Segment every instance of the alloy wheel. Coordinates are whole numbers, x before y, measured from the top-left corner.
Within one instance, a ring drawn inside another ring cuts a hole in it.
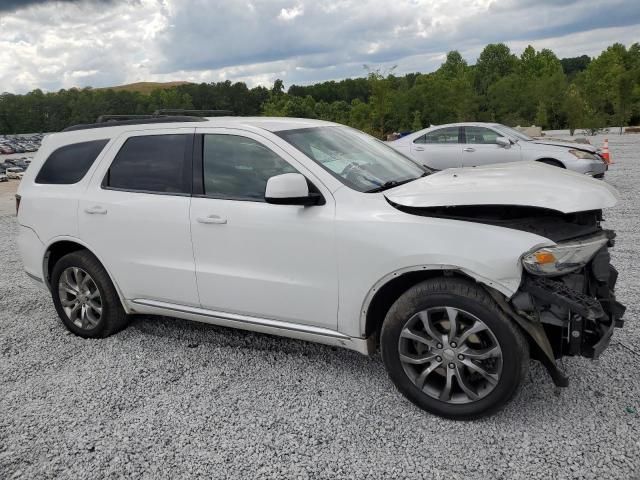
[[[91,276],[83,269],[76,267],[69,267],[64,270],[60,276],[58,284],[58,292],[61,304],[65,313],[71,322],[80,328],[88,330],[95,328],[98,324],[102,316],[103,305],[99,289]]]
[[[444,306],[428,308],[413,315],[405,324],[401,332],[398,344],[399,358],[405,372],[414,385],[424,393],[443,402],[455,404],[463,404],[477,401],[491,393],[498,383],[502,371],[503,357],[502,350],[494,334],[485,323],[475,316],[458,308]]]

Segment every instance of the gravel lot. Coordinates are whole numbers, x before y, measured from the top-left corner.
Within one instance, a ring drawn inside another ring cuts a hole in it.
[[[607,226],[618,231],[618,244],[612,256],[620,271],[619,298],[628,306],[625,329],[617,331],[614,342],[597,363],[576,357],[563,363],[572,380],[569,388],[557,392],[541,367],[533,363],[531,374],[519,396],[501,414],[475,423],[447,421],[420,411],[397,393],[387,377],[379,356],[369,359],[351,351],[167,318],[138,317],[126,331],[102,341],[83,340],[65,332],[46,293],[35,288],[22,271],[15,244],[16,221],[6,208],[0,216],[0,478],[98,478],[131,476],[151,478],[365,478],[520,479],[539,478],[640,479],[640,335],[639,318],[640,234],[640,135],[608,136],[616,163],[606,179],[620,190],[624,200],[607,214]],[[7,194],[0,201],[13,201]],[[602,136],[591,141],[600,144]]]

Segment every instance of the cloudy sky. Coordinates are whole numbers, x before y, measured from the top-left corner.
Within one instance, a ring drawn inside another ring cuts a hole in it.
[[[251,86],[258,84],[270,85],[275,78],[282,78],[287,85],[364,75],[363,64],[378,67],[397,65],[396,72],[432,71],[440,64],[447,51],[457,49],[472,64],[486,43],[505,42],[518,54],[530,43],[537,48],[551,47],[559,57],[597,54],[613,42],[629,44],[640,40],[640,0],[161,0],[0,0],[0,91],[22,93],[38,87],[47,91],[78,86],[109,86],[139,81],[244,81]]]

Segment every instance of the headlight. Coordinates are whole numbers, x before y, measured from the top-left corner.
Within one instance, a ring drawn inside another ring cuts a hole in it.
[[[575,150],[571,149],[567,151],[579,159],[583,159],[596,160],[597,158],[594,154],[587,152],[579,150]]]
[[[525,269],[529,272],[536,275],[551,276],[565,274],[582,268],[608,241],[607,237],[603,233],[583,240],[558,243],[555,247],[545,247],[525,254],[522,258],[522,263]]]

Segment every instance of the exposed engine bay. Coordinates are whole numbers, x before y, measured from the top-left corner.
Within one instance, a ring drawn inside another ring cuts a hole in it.
[[[482,205],[435,207],[407,207],[390,202],[395,208],[406,213],[423,216],[472,222],[492,225],[530,232],[550,239],[556,242],[567,240],[595,233],[600,230],[600,222],[602,218],[602,210],[596,210],[565,214],[555,210],[533,207],[506,205]]]

